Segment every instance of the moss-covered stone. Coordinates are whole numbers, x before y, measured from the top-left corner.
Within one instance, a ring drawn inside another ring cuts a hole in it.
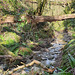
[[[2,42],[0,42],[0,44],[8,45],[13,44],[16,42],[16,43],[20,41],[20,35],[19,37],[16,33],[10,32],[5,32],[4,35],[0,35],[0,40],[1,38]]]

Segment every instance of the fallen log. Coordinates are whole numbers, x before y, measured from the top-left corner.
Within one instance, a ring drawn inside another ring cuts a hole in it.
[[[68,19],[72,19],[75,18],[75,14],[65,14],[67,15],[55,16],[34,16],[36,17],[32,20],[35,22],[51,22],[56,21],[60,21]]]
[[[65,14],[65,15],[61,15],[61,16],[30,16],[30,15],[26,15],[24,18],[26,18],[28,23],[32,23],[33,25],[34,23],[39,23],[39,22],[53,22],[53,21],[62,21],[62,20],[72,19],[75,18],[75,14]],[[22,20],[22,21],[16,21],[12,19],[12,20],[9,21],[9,20],[7,20],[8,18],[5,19],[5,21],[0,21],[0,24],[4,24],[4,23],[17,23],[18,22],[21,23],[21,22],[25,22],[25,20]],[[12,20],[13,20],[13,21]]]

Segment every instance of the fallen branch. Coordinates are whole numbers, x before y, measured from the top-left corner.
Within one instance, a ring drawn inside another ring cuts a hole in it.
[[[50,72],[48,73],[53,73],[55,69],[50,69],[45,66],[45,65],[40,62],[36,60],[34,60],[30,63],[25,65],[25,64],[21,66],[19,66],[11,71],[8,72],[9,75],[10,75],[14,72],[25,67],[27,67],[31,66],[35,64],[40,65],[44,70],[45,71]]]

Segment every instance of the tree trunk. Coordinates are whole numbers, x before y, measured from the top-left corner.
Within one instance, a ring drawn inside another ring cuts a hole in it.
[[[43,0],[43,3],[42,0],[37,0],[38,3],[36,12],[34,12],[35,14],[40,16],[41,15],[42,15],[44,8],[47,2],[47,0]]]

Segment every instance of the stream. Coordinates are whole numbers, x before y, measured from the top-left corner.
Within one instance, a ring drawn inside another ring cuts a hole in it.
[[[59,64],[57,60],[62,57],[59,57],[59,55],[61,55],[62,50],[61,49],[63,49],[64,47],[67,44],[67,42],[69,42],[73,38],[70,36],[71,34],[70,33],[62,33],[62,32],[61,33],[55,32],[55,37],[57,38],[53,42],[51,42],[51,44],[52,46],[48,48],[41,48],[41,50],[38,51],[34,51],[35,54],[34,55],[33,59],[40,61],[42,63],[48,67],[50,68],[54,68],[56,66],[57,67],[57,62]],[[35,65],[31,69],[29,69],[29,71],[32,69],[32,70],[37,71],[38,73],[40,73],[40,67],[38,67]],[[26,69],[28,73],[28,69]],[[57,72],[57,70],[54,71]],[[43,75],[45,75],[42,73]],[[60,62],[60,61],[59,62]],[[42,72],[43,72],[43,71]]]
[[[62,50],[61,49],[66,45],[64,44],[68,44],[66,43],[71,40],[71,38],[69,34],[65,33],[64,34],[62,33],[55,32],[55,35],[56,39],[52,42],[51,43],[52,46],[48,48],[40,48],[42,49],[38,51],[34,51],[33,59],[37,60],[44,64],[45,65],[50,68],[54,68],[58,62],[56,61],[61,53]],[[15,72],[16,74],[15,75],[23,74],[27,73],[27,75],[32,75],[28,73],[32,70],[38,73],[41,73],[41,71],[43,75],[44,75],[44,71],[40,68],[42,67],[40,67],[35,64],[33,66],[26,68],[24,68]],[[4,68],[6,66],[2,64],[0,67],[0,69]],[[31,60],[27,60],[27,63],[31,62]],[[57,70],[54,71],[57,72]],[[61,58],[61,57],[60,56],[60,58]],[[0,73],[0,75],[1,75],[1,74]]]

